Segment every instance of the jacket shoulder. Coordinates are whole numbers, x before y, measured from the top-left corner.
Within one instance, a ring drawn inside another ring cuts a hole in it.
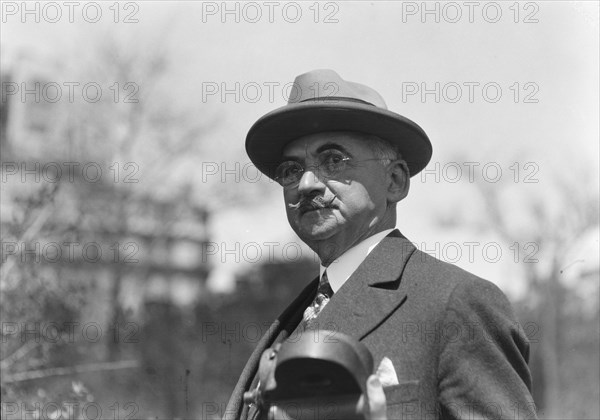
[[[401,280],[410,283],[411,288],[418,287],[424,287],[431,290],[434,296],[444,296],[448,299],[452,293],[458,293],[462,292],[470,294],[489,293],[505,295],[496,285],[489,281],[479,277],[455,265],[440,260],[426,253],[416,249],[407,263]]]

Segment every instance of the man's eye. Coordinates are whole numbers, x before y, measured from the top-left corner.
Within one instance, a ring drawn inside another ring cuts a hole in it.
[[[279,176],[285,178],[297,175],[299,173],[303,170],[302,169],[298,164],[294,163],[290,163],[290,164],[281,166],[279,172],[280,172]]]
[[[295,165],[288,168],[286,168],[286,176],[290,176],[295,175],[301,172],[302,172],[302,168],[299,166]]]
[[[346,158],[343,154],[335,152],[331,152],[323,155],[320,160],[321,164],[325,168],[329,170],[334,170],[345,162]]]

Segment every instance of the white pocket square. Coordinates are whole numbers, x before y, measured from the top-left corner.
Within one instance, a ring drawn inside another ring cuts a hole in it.
[[[388,357],[384,357],[381,362],[375,373],[378,377],[383,387],[386,387],[399,384],[398,378],[392,362]]]

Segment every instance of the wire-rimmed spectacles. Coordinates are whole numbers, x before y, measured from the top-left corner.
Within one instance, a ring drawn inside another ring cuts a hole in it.
[[[309,166],[303,166],[300,162],[291,160],[282,162],[276,169],[274,179],[283,187],[288,188],[297,185],[300,181],[307,168],[315,168],[317,178],[326,180],[334,178],[342,173],[346,170],[347,166],[353,159],[336,150],[327,150],[317,155],[316,159],[317,163]],[[380,160],[385,160],[380,158],[366,159],[359,161]]]

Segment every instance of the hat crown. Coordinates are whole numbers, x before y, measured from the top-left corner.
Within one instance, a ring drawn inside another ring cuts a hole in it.
[[[318,133],[342,131],[363,133],[373,135],[387,141],[396,146],[407,163],[410,175],[414,176],[426,166],[432,156],[432,146],[425,132],[414,121],[388,110],[383,98],[374,90],[367,86],[342,79],[335,71],[327,69],[319,69],[297,76],[293,84],[288,104],[266,114],[253,124],[246,137],[246,151],[256,168],[273,179],[277,168],[282,161],[284,148],[292,141],[301,137]]]
[[[328,69],[318,69],[297,76],[294,81],[288,102],[288,104],[294,104],[302,102],[314,101],[316,102],[340,99],[361,102],[381,108],[387,109],[385,102],[381,96],[373,89],[367,86],[357,83],[343,80],[335,71]]]

